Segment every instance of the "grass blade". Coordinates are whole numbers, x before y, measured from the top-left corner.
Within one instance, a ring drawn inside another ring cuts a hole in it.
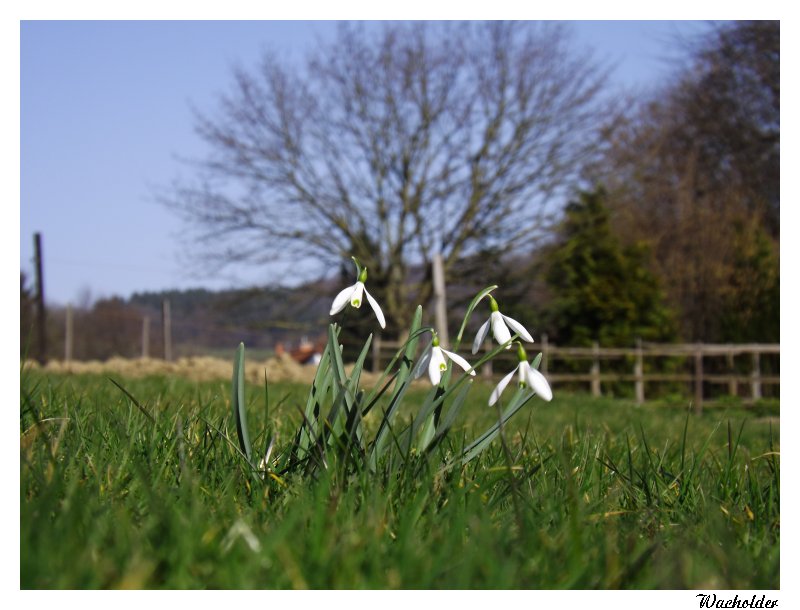
[[[151,422],[155,423],[155,419],[139,402],[134,396],[119,383],[112,378],[108,377],[107,379],[110,381],[126,395],[133,403]]]

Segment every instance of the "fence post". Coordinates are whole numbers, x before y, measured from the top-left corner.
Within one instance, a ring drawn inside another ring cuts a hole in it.
[[[549,346],[548,341],[548,336],[545,332],[542,335],[542,358],[541,362],[540,371],[543,375],[547,375],[548,371],[548,350]]]
[[[592,346],[593,357],[591,371],[591,391],[593,396],[597,397],[601,396],[600,368],[599,357],[599,343],[595,341]]]
[[[734,355],[733,350],[726,355],[727,366],[730,377],[728,385],[728,391],[729,395],[734,396],[738,396],[738,385],[736,375],[736,370],[734,364]]]
[[[757,351],[752,354],[752,362],[753,368],[751,374],[751,396],[754,401],[762,398],[761,386],[760,363],[760,355]]]
[[[41,238],[41,234],[37,232],[34,236],[35,268],[36,282],[36,316],[38,361],[42,364],[45,364],[47,359],[46,314],[44,290],[43,265]]]
[[[142,322],[142,358],[148,358],[149,356],[150,319],[149,316],[144,316]]]
[[[172,357],[171,319],[170,304],[169,298],[162,301],[162,317],[163,339],[163,344],[164,360],[171,361]]]
[[[493,373],[492,359],[482,365],[481,373],[484,378],[491,379]],[[492,351],[492,343],[491,338],[487,337],[485,348],[485,353]]]
[[[381,339],[379,335],[375,335],[373,339],[372,348],[372,371],[375,373],[379,372],[380,368],[380,359],[381,343]]]
[[[643,404],[645,400],[643,367],[643,354],[641,338],[637,338],[636,345],[634,370],[635,382],[635,396],[637,404]]]
[[[596,397],[602,395],[602,382],[611,379],[617,379],[617,375],[603,375],[600,370],[601,359],[621,358],[634,359],[633,363],[628,360],[633,369],[633,374],[622,375],[624,379],[632,383],[636,404],[646,403],[648,382],[651,390],[664,382],[680,381],[682,394],[687,394],[695,412],[702,413],[705,406],[705,387],[708,383],[712,403],[721,389],[724,396],[725,389],[736,391],[738,395],[755,401],[763,398],[763,386],[780,385],[780,378],[770,368],[766,374],[761,366],[761,354],[770,354],[768,365],[772,365],[771,354],[780,355],[780,344],[734,344],[730,345],[697,343],[665,344],[653,344],[637,339],[635,345],[624,349],[603,349],[597,341],[580,347],[562,347],[556,344],[549,344],[548,338],[542,334],[540,373],[548,374],[550,358],[579,358],[582,363],[589,361],[590,367],[571,373],[562,372],[556,375],[561,382],[587,384],[586,390]],[[737,370],[730,370],[728,375],[710,373],[706,378],[704,360],[707,355],[715,359],[728,358],[728,365],[740,369],[744,364],[735,360],[738,355],[752,357],[751,369],[735,374]],[[645,371],[645,358],[661,357],[680,358],[680,375],[659,373],[652,365]]]
[[[702,411],[703,405],[703,354],[701,344],[695,344],[694,359],[694,386],[695,411],[699,413]]]
[[[73,312],[71,304],[68,304],[66,309],[65,332],[65,355],[64,359],[66,363],[70,363],[73,356]]]
[[[445,278],[442,254],[438,253],[434,255],[432,263],[433,267],[433,278],[434,300],[435,321],[440,342],[443,347],[450,348],[448,332],[448,324],[446,307]]]

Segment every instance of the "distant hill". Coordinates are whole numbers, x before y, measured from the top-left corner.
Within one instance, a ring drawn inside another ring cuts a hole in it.
[[[277,342],[292,344],[299,342],[302,337],[315,338],[324,333],[328,318],[332,281],[319,281],[292,288],[256,287],[241,289],[214,291],[202,289],[176,290],[134,293],[127,301],[128,305],[160,321],[162,302],[169,299],[172,318],[173,340],[176,344],[189,343],[211,347],[228,347],[244,340],[249,347],[271,348]]]

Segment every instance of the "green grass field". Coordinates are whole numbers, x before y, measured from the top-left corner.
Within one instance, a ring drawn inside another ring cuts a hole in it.
[[[655,588],[758,589],[779,587],[779,423],[777,406],[758,409],[719,408],[688,416],[684,408],[657,406],[637,407],[625,401],[556,393],[551,404],[534,399],[506,426],[504,437],[465,467],[441,473],[440,464],[496,419],[498,413],[485,405],[492,386],[476,381],[454,432],[427,462],[418,459],[391,476],[386,468],[343,476],[333,468],[313,478],[297,475],[262,478],[246,466],[235,448],[236,431],[231,418],[229,383],[198,383],[169,378],[117,379],[148,412],[144,413],[104,376],[54,376],[23,371],[21,382],[20,501],[21,588]],[[267,411],[264,387],[247,386],[248,419],[254,448],[263,456],[267,416],[277,437],[275,452],[290,444],[309,388],[291,384],[271,384]]]

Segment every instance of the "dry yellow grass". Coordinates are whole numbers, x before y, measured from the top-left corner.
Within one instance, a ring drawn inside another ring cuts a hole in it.
[[[106,361],[49,361],[43,368],[33,361],[26,361],[25,366],[55,373],[80,374],[114,374],[126,377],[138,378],[153,375],[175,375],[198,381],[203,381],[232,378],[232,361],[209,357],[199,356],[180,358],[170,362],[158,359],[146,358],[129,359],[114,357]],[[305,383],[312,383],[317,367],[313,365],[302,365],[296,362],[286,353],[263,361],[248,360],[245,367],[246,379],[252,383],[263,384],[265,370],[268,381],[291,381]],[[365,371],[362,374],[362,380],[367,383],[374,382],[378,377]],[[349,372],[352,366],[345,367]]]

